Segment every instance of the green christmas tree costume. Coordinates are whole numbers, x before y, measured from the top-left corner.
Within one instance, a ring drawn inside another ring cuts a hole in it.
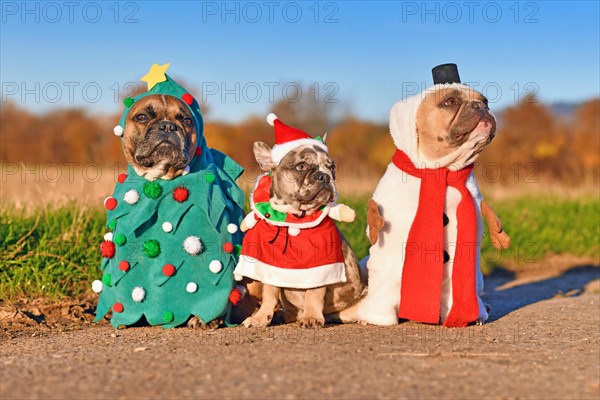
[[[148,181],[141,177],[129,166],[127,175],[121,175],[112,196],[105,201],[107,212],[107,226],[110,230],[101,246],[103,278],[93,284],[94,291],[100,291],[96,322],[112,310],[111,324],[115,326],[136,324],[143,316],[152,325],[174,327],[184,323],[194,314],[207,323],[227,314],[240,295],[234,288],[233,270],[237,262],[242,236],[238,228],[243,216],[244,195],[235,182],[243,170],[237,163],[218,151],[207,148],[203,134],[203,122],[198,103],[178,84],[165,75],[165,81],[154,84],[149,91],[125,102],[126,108],[114,133],[118,134],[123,131],[126,115],[132,105],[141,97],[153,94],[167,94],[184,100],[194,114],[199,139],[196,154],[185,174],[171,180]]]

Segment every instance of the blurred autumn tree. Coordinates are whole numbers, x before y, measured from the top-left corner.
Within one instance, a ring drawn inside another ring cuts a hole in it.
[[[593,99],[578,106],[572,118],[566,119],[555,116],[550,107],[544,105],[532,96],[527,96],[522,101],[500,113],[497,136],[490,148],[483,152],[477,164],[477,173],[485,180],[510,184],[522,182],[527,179],[550,179],[566,184],[598,183],[600,176],[600,99]],[[124,161],[119,140],[111,132],[119,116],[92,116],[82,109],[64,109],[41,115],[31,113],[14,103],[3,103],[0,112],[0,161],[30,164],[41,163],[75,163],[84,164],[90,162],[106,165]],[[377,180],[388,164],[394,148],[386,123],[377,123],[361,120],[349,113],[336,116],[333,104],[319,103],[307,96],[296,102],[277,101],[271,108],[285,123],[302,129],[315,136],[329,132],[327,143],[341,175]],[[251,144],[260,139],[270,145],[274,143],[273,128],[268,126],[263,115],[250,117],[237,124],[210,121],[206,105],[201,106],[206,119],[204,132],[209,145],[228,154],[247,168],[255,163]]]
[[[572,119],[557,118],[549,107],[542,104],[534,96],[529,95],[516,105],[506,109],[500,114],[497,134],[491,147],[482,153],[477,168],[484,179],[506,183],[537,182],[541,179],[558,181],[562,183],[572,184],[593,183],[598,182],[599,175],[600,129],[600,99],[595,99],[578,106]]]

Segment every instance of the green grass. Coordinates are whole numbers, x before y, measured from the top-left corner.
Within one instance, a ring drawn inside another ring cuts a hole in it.
[[[30,214],[24,214],[18,210],[8,207],[0,208],[0,238],[1,248],[0,271],[0,299],[7,299],[23,296],[34,298],[41,296],[57,299],[68,296],[76,297],[90,291],[91,282],[100,277],[100,262],[99,245],[105,232],[103,225],[105,217],[104,209],[84,207],[74,203],[65,206],[40,210]],[[496,266],[509,264],[526,266],[553,254],[566,254],[596,258],[600,257],[600,201],[596,198],[566,199],[525,197],[501,202],[495,202],[493,206],[504,222],[505,229],[512,237],[511,249],[500,252],[491,247],[487,234],[482,247],[482,267],[487,273]],[[368,254],[368,244],[365,233],[366,219],[365,210],[367,198],[340,199],[357,210],[357,221],[351,224],[341,222],[339,226],[360,259]]]
[[[84,207],[73,203],[61,207],[37,210],[30,214],[24,214],[18,210],[4,207],[0,211],[0,241],[1,245],[0,274],[0,299],[24,296],[31,298],[42,296],[57,299],[66,296],[79,296],[90,288],[91,282],[100,276],[99,264],[100,260],[99,245],[105,232],[103,225],[105,217],[105,209]]]

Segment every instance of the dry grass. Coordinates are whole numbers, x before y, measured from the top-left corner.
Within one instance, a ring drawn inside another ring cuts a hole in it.
[[[78,167],[72,168],[66,167],[58,168],[53,165],[48,166],[4,165],[0,167],[2,178],[0,189],[0,204],[26,210],[48,205],[57,205],[74,202],[80,204],[93,206],[102,204],[103,200],[113,192],[119,173],[126,171],[110,167],[101,168],[91,164],[87,168]],[[574,199],[583,197],[598,196],[599,190],[598,186],[593,184],[583,184],[572,188],[548,179],[540,178],[537,182],[506,185],[490,182],[480,178],[479,183],[484,194],[492,203],[524,196],[549,196]],[[374,174],[366,174],[360,176],[342,171],[338,175],[338,190],[341,196],[354,198],[371,196],[381,176]],[[257,173],[254,169],[249,168],[239,181],[240,186],[247,192],[253,187]]]

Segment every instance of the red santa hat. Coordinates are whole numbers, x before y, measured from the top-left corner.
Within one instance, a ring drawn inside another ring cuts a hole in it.
[[[273,163],[279,163],[285,155],[295,148],[304,145],[311,145],[316,146],[328,153],[328,149],[324,142],[318,138],[314,138],[301,130],[287,125],[280,121],[274,113],[267,114],[267,122],[275,128],[275,144],[272,149],[271,155]]]

